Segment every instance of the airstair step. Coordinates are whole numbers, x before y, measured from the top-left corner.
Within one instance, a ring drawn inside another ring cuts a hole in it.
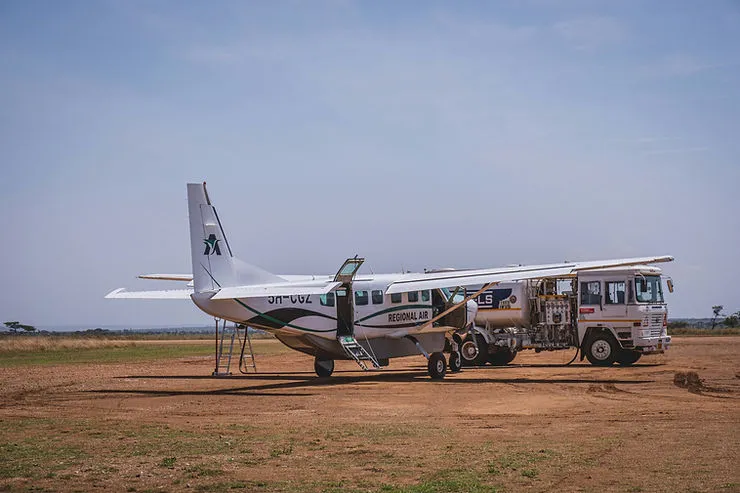
[[[366,350],[353,336],[339,336],[337,339],[344,351],[346,355],[354,359],[363,370],[368,370],[367,365],[363,362],[370,361],[375,368],[380,368],[380,366],[376,359],[369,353]]]

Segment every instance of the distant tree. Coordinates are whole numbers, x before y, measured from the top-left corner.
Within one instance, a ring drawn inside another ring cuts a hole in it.
[[[7,322],[4,322],[4,325],[9,328],[11,332],[16,333],[21,330],[28,332],[32,332],[36,331],[36,328],[32,326],[22,324],[17,321],[11,321]]]
[[[712,307],[713,313],[712,321],[712,325],[711,329],[713,329],[716,327],[717,319],[720,316],[723,309],[723,305],[716,305]]]
[[[740,311],[737,312],[726,317],[722,323],[727,327],[736,327],[740,326]]]
[[[672,322],[668,322],[668,328],[670,329],[687,328],[690,324],[686,321],[670,321]]]

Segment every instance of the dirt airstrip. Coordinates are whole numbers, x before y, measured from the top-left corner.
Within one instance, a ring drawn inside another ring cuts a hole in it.
[[[713,491],[740,491],[740,337],[675,338],[669,354],[644,358],[632,368],[596,368],[582,362],[560,367],[573,353],[520,354],[509,367],[466,369],[439,382],[429,380],[422,357],[394,360],[388,369],[364,374],[350,362],[338,362],[335,375],[325,380],[314,377],[311,358],[283,349],[274,339],[256,342],[258,375],[211,378],[212,358],[201,356],[143,362],[0,367],[0,491],[242,491]]]

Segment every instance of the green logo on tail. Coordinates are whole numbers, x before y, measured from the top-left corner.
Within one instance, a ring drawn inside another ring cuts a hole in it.
[[[215,254],[217,255],[221,255],[219,244],[220,240],[216,238],[215,234],[210,234],[208,238],[204,239],[205,247],[204,255],[211,255]]]

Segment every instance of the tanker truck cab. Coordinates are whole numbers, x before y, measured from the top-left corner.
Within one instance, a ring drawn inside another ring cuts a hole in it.
[[[631,266],[605,270],[583,271],[578,274],[578,310],[577,331],[581,354],[596,366],[608,366],[615,362],[621,365],[632,365],[644,354],[662,353],[669,348],[671,338],[667,334],[667,306],[664,300],[661,279],[661,269],[653,266]]]

